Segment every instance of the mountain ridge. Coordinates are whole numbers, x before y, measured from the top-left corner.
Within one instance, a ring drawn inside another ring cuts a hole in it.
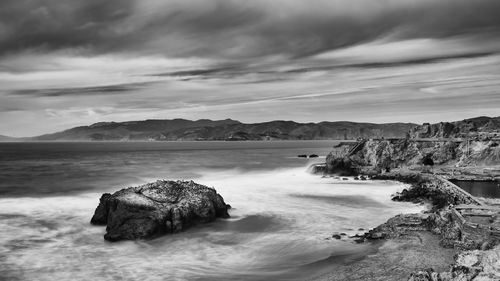
[[[53,141],[64,140],[71,141],[75,140],[86,141],[126,140],[130,141],[139,140],[171,141],[194,140],[310,140],[333,139],[349,139],[379,137],[404,137],[408,130],[417,125],[410,123],[392,123],[380,124],[343,121],[332,122],[324,121],[317,123],[312,122],[300,123],[293,121],[279,120],[257,123],[243,123],[239,121],[230,119],[219,120],[201,119],[193,121],[184,119],[149,119],[140,121],[112,122],[100,122],[85,126],[81,126],[50,134],[46,134],[26,139],[37,141]]]
[[[300,123],[288,120],[278,120],[256,123],[245,123],[232,119],[214,120],[206,119],[190,120],[178,118],[174,119],[153,119],[118,122],[99,122],[84,126],[80,126],[57,132],[33,137],[17,138],[0,135],[0,141],[157,141],[213,140],[328,140],[333,139],[337,140],[365,138],[449,138],[481,136],[500,136],[500,117],[492,117],[480,116],[478,117],[450,122],[441,122],[432,124],[426,123],[421,125],[400,122],[379,124],[364,122],[340,121],[328,121]]]

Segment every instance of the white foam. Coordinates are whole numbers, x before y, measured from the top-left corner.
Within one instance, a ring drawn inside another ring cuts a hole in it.
[[[325,240],[333,232],[356,233],[358,228],[371,228],[383,222],[393,215],[404,212],[419,212],[423,207],[390,201],[390,194],[402,188],[401,184],[392,182],[342,181],[311,175],[305,172],[305,168],[257,172],[247,172],[236,170],[221,172],[204,172],[197,182],[215,187],[228,203],[233,206],[231,222],[252,215],[272,217],[271,224],[281,225],[268,231],[241,233],[207,227],[194,229],[178,235],[168,236],[151,241],[108,243],[103,240],[104,227],[89,226],[89,222],[101,194],[91,193],[81,195],[38,198],[0,198],[0,215],[13,214],[20,215],[0,221],[0,255],[5,257],[10,268],[14,268],[27,279],[46,280],[68,279],[75,280],[95,280],[114,277],[126,280],[146,280],[187,279],[202,276],[215,276],[219,274],[262,274],[324,259],[336,251],[346,251],[360,247],[346,242]],[[359,196],[375,203],[364,206],[358,202],[353,202]]]

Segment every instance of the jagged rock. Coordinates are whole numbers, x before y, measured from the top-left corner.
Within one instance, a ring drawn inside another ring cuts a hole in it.
[[[330,153],[327,157],[326,166],[326,172],[331,174],[335,174],[341,176],[353,176],[358,175],[359,171],[358,170],[358,165],[349,158],[350,157],[337,158],[331,154]]]
[[[434,124],[430,124],[426,123],[422,125],[412,128],[409,133],[410,137],[419,138],[448,138],[468,136],[480,136],[482,131],[483,133],[490,132],[494,132],[500,128],[500,117],[478,117],[454,122],[442,122]]]
[[[500,162],[500,147],[493,141],[483,141],[479,140],[458,142],[452,141],[422,141],[411,139],[392,139],[390,140],[369,140],[364,143],[362,149],[351,155],[339,156],[339,152],[335,151],[329,154],[326,159],[327,172],[333,174],[356,175],[361,172],[379,174],[384,171],[387,172],[396,168],[408,168],[412,169],[417,168],[429,170],[434,166],[446,165],[450,166],[465,167],[487,165],[495,165]]]
[[[195,224],[210,222],[218,218],[229,218],[227,210],[231,207],[226,204],[221,196],[212,188],[189,181],[174,181],[158,180],[158,181],[140,186],[123,189],[112,194],[107,193],[103,194],[91,220],[91,224],[102,225],[107,225],[105,239],[111,241],[115,241],[127,239],[151,238],[159,235],[179,232],[186,229]]]

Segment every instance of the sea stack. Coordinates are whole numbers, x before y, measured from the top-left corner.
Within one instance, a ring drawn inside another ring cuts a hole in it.
[[[178,181],[158,180],[158,181],[135,187],[126,188],[111,194],[107,193],[103,194],[90,222],[95,225],[107,225],[104,240],[113,241],[153,238],[162,235],[180,232],[196,224],[210,222],[218,218],[229,218],[228,210],[230,206],[225,203],[221,195],[217,193],[215,189],[189,181]]]

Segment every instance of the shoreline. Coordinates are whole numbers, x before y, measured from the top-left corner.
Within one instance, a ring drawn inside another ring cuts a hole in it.
[[[459,222],[463,218],[457,210],[458,206],[475,206],[487,208],[486,204],[466,192],[457,191],[447,186],[439,176],[431,174],[420,174],[397,171],[383,174],[372,175],[373,180],[391,180],[411,185],[410,187],[392,196],[392,200],[425,204],[429,207],[424,211],[416,214],[402,214],[392,217],[386,222],[361,235],[350,237],[357,243],[382,243],[375,253],[349,265],[341,271],[350,272],[351,275],[340,277],[338,268],[330,273],[324,274],[310,280],[325,281],[331,281],[348,279],[355,280],[471,280],[479,276],[486,278],[500,278],[500,272],[498,266],[491,271],[491,261],[485,258],[483,263],[482,257],[487,257],[500,254],[500,246],[496,247],[500,241],[500,237],[494,237],[489,234],[486,229],[469,229],[468,222]],[[476,262],[470,263],[471,258]]]

